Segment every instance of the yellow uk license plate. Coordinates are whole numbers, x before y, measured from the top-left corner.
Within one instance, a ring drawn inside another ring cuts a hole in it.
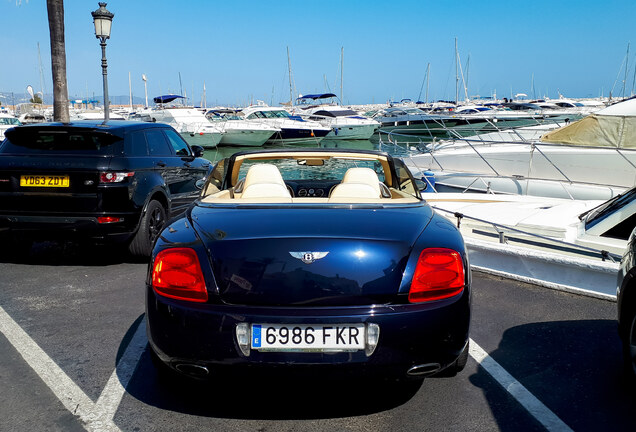
[[[20,179],[20,187],[69,187],[70,183],[69,176],[65,175],[22,175]]]

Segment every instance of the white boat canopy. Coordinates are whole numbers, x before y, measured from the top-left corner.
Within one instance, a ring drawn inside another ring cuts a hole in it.
[[[577,146],[600,147],[627,148],[636,149],[636,99],[630,99],[605,108],[578,121],[545,134],[541,138],[542,142]]]

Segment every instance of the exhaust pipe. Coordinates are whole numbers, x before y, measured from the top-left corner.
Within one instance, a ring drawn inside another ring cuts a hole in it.
[[[194,364],[185,364],[181,363],[174,366],[180,372],[189,375],[197,377],[201,377],[206,376],[210,373],[207,367],[202,366]]]
[[[410,376],[420,377],[423,376],[431,375],[437,372],[441,369],[441,365],[438,363],[430,363],[428,364],[416,365],[412,367],[407,371],[407,375]]]

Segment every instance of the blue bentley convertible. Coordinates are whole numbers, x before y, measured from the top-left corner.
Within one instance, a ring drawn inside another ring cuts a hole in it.
[[[372,374],[393,379],[421,378],[443,371],[451,375],[463,369],[467,361],[471,297],[469,264],[462,237],[452,223],[435,213],[421,197],[416,182],[402,161],[382,152],[328,149],[288,149],[241,152],[219,162],[206,181],[199,198],[186,213],[163,230],[154,248],[148,274],[146,306],[149,343],[157,364],[195,377],[211,377],[227,371],[266,370],[295,367],[301,370]]]

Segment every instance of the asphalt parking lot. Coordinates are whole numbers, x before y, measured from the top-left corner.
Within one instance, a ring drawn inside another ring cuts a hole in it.
[[[451,430],[474,431],[595,430],[636,431],[636,391],[629,386],[622,371],[620,345],[616,332],[616,306],[613,302],[578,296],[475,273],[470,358],[465,371],[453,378],[427,378],[421,386],[394,387],[381,383],[346,379],[320,380],[296,376],[286,379],[266,377],[236,378],[203,384],[159,381],[147,350],[144,327],[144,283],[148,265],[131,261],[115,248],[82,247],[68,243],[40,242],[21,254],[4,247],[0,256],[0,430],[25,431],[144,430],[285,431],[374,431]]]

